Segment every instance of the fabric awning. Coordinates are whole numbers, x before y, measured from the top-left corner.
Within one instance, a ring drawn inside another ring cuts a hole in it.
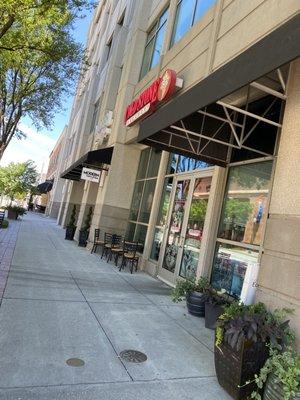
[[[234,119],[236,113],[231,109],[234,102],[230,103],[224,114],[223,99],[248,86],[261,88],[261,80],[267,75],[274,74],[267,77],[270,83],[279,69],[300,56],[300,15],[297,15],[229,62],[215,71],[188,90],[174,99],[141,122],[137,141],[149,146],[184,155],[218,165],[225,166],[230,159],[228,149],[233,142],[233,149],[241,149],[242,138],[243,132],[239,137],[239,127],[236,123],[236,135],[232,135],[232,124],[227,114],[232,112]],[[203,114],[207,117],[205,121],[211,124],[204,132],[202,128]],[[264,144],[258,147],[261,156],[268,155],[270,150],[264,151]],[[220,130],[217,121],[225,121],[230,122]],[[255,140],[250,143],[250,137],[244,147],[255,147]],[[284,91],[278,92],[276,87],[276,95],[284,99],[285,95]],[[267,109],[261,107],[260,116]],[[272,94],[272,89],[268,88],[267,94]],[[244,107],[240,105],[237,114]],[[214,118],[209,118],[212,113]],[[239,125],[243,124],[238,119]]]
[[[45,194],[52,190],[54,180],[53,179],[51,180],[47,180],[44,182],[38,185],[37,188],[40,194]]]
[[[60,175],[61,178],[78,181],[80,180],[83,167],[86,167],[100,170],[105,169],[104,165],[110,165],[113,152],[113,145],[112,147],[108,147],[88,152],[74,163],[65,171]]]

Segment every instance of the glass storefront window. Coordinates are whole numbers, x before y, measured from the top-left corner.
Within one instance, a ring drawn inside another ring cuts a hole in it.
[[[154,233],[154,237],[151,250],[150,259],[157,261],[158,261],[163,238],[163,228],[156,228]]]
[[[139,243],[138,250],[138,251],[142,253],[144,248],[144,245],[146,237],[148,226],[144,225],[137,224],[134,236],[134,241]]]
[[[141,203],[139,216],[138,219],[139,222],[148,223],[150,215],[153,202],[153,198],[156,184],[156,179],[152,179],[150,180],[146,180],[145,183],[144,190]]]
[[[157,226],[163,226],[166,224],[166,220],[170,202],[170,198],[173,184],[173,177],[168,178],[167,176],[164,181],[164,185],[161,199],[160,204],[160,206],[157,219]]]
[[[147,176],[148,178],[155,177],[159,174],[158,173],[160,163],[161,155],[161,151],[158,151],[154,149],[152,149],[150,157],[149,168],[148,166]]]
[[[144,181],[137,181],[135,184],[134,190],[131,207],[130,210],[129,219],[135,221],[137,221],[140,207],[143,190],[144,185]]]
[[[262,238],[263,229],[267,214],[266,210],[272,169],[272,161],[259,163],[247,164],[230,168],[226,190],[218,237],[229,240],[254,245],[260,245]]]
[[[185,236],[179,275],[185,278],[190,278],[195,277],[198,265],[199,256],[204,226],[209,195],[211,184],[211,176],[206,178],[200,178],[196,179],[193,192]]]
[[[133,241],[134,240],[134,236],[136,225],[137,224],[132,223],[128,223],[127,226],[125,237],[125,239],[129,241]]]
[[[198,21],[215,2],[217,0],[179,0],[177,7],[175,20],[171,42],[171,46],[172,46],[183,37],[188,30]]]
[[[177,173],[181,173],[185,172],[194,171],[194,170],[206,168],[210,166],[208,163],[199,160],[195,160],[195,159],[183,156],[179,156],[178,159],[176,171]]]
[[[259,252],[258,251],[222,243],[218,243],[216,249],[211,280],[212,285],[218,290],[225,289],[227,293],[235,297],[239,298],[241,293],[247,268],[251,268],[252,265],[258,263]]]
[[[137,175],[137,180],[145,178],[146,176],[149,158],[150,156],[150,148],[147,148],[141,152],[140,160]]]

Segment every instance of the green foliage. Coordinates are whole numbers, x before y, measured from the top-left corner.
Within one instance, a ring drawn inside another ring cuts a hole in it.
[[[88,213],[86,216],[84,224],[82,228],[82,231],[84,231],[88,232],[90,228],[91,224],[92,216],[93,212],[93,208],[94,207],[90,206]]]
[[[208,203],[206,199],[194,199],[192,202],[190,210],[189,219],[194,220],[192,221],[197,221],[197,223],[200,223],[204,221],[205,219],[206,212],[207,208],[207,203]]]
[[[75,42],[71,35],[72,23],[80,16],[82,9],[89,4],[89,0],[0,0],[0,113],[2,117],[0,121],[0,158],[13,137],[21,138],[25,136],[20,127],[19,123],[22,117],[28,116],[38,128],[42,126],[49,127],[54,116],[61,107],[61,96],[70,93],[78,76],[83,53],[81,46]]]
[[[225,208],[224,219],[232,224],[243,225],[246,223],[253,209],[253,205],[251,204],[249,200],[246,201],[238,199],[233,199],[229,198],[226,202]]]
[[[300,389],[300,355],[289,345],[284,352],[280,352],[276,349],[270,347],[270,356],[267,360],[264,366],[260,371],[259,375],[255,375],[255,379],[258,389],[262,389],[268,377],[272,373],[277,383],[282,385],[284,396],[283,400],[291,400],[298,395],[299,397]],[[260,394],[256,391],[252,393],[251,397],[257,400],[261,400]]]
[[[273,312],[268,311],[263,303],[259,303],[251,305],[244,305],[243,303],[235,301],[226,307],[223,314],[220,317],[217,323],[217,328],[216,345],[220,346],[223,341],[231,346],[233,349],[240,350],[245,339],[247,341],[269,343],[272,347],[280,349],[285,345],[289,344],[293,341],[294,337],[293,333],[289,327],[289,321],[285,320],[287,315],[293,312],[288,309],[276,310]]]
[[[2,223],[1,228],[5,229],[8,228],[9,224],[9,221],[5,219],[5,220],[2,221]]]
[[[26,209],[20,206],[14,206],[10,205],[12,206],[7,206],[6,209],[16,213],[17,215],[17,216],[26,214]]]
[[[76,228],[76,206],[74,203],[72,210],[70,218],[68,225],[69,228]]]
[[[0,194],[7,196],[12,200],[16,198],[23,198],[31,191],[35,184],[37,179],[37,173],[35,165],[32,161],[28,161],[23,163],[11,163],[6,166],[0,168]]]
[[[173,289],[171,294],[172,300],[173,302],[177,302],[182,301],[185,296],[189,293],[194,291],[202,293],[209,287],[209,283],[208,279],[204,277],[200,277],[197,281],[196,278],[183,280],[177,280],[175,288]]]

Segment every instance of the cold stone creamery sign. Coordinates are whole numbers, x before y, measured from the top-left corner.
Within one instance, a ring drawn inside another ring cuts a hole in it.
[[[168,100],[173,93],[176,87],[182,87],[182,79],[178,79],[175,71],[169,69],[164,72],[162,76],[157,79],[147,88],[143,91],[137,99],[127,106],[124,118],[126,127],[129,127],[148,116],[149,115],[154,112],[158,103]]]
[[[101,174],[101,171],[93,169],[88,169],[90,168],[83,167],[81,175],[81,179],[93,182],[99,183]]]

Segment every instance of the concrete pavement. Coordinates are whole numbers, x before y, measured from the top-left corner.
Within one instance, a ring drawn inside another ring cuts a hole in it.
[[[196,399],[201,400],[230,400],[216,382],[213,359],[213,332],[204,329],[203,320],[188,315],[183,304],[176,305],[170,301],[170,289],[164,284],[141,272],[132,275],[126,271],[119,272],[114,265],[101,261],[99,256],[77,247],[75,243],[64,240],[64,231],[51,220],[39,215],[31,213],[20,222],[20,229],[0,310],[0,400],[66,399],[105,400],[158,400]],[[124,349],[134,349],[145,353],[149,359],[140,365],[120,360],[119,354]],[[66,361],[71,358],[81,358],[85,364],[81,367],[68,366]]]

